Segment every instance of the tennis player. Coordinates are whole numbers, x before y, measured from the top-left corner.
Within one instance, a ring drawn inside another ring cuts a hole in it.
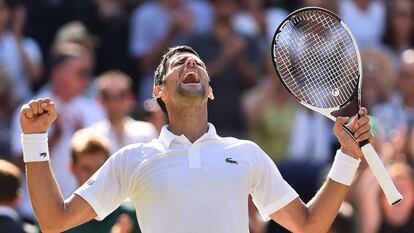
[[[96,173],[67,200],[63,199],[50,166],[47,144],[47,130],[57,117],[54,103],[49,99],[32,100],[21,108],[22,141],[27,171],[27,181],[33,207],[43,232],[60,232],[88,221],[94,218],[102,220],[128,198],[134,203],[142,233],[248,233],[248,197],[251,193],[254,202],[264,220],[272,219],[293,232],[326,232],[332,223],[344,199],[360,161],[362,153],[356,142],[343,130],[343,125],[348,122],[348,118],[338,117],[333,129],[341,145],[341,149],[337,151],[333,165],[326,181],[314,198],[308,204],[304,204],[293,189],[282,177],[272,160],[253,142],[234,138],[224,138],[217,135],[214,126],[207,121],[207,108],[208,98],[213,99],[213,91],[209,84],[209,78],[205,65],[194,50],[186,46],[171,48],[164,56],[155,74],[154,96],[168,115],[169,124],[163,127],[159,137],[150,143],[129,145],[116,152]],[[361,118],[352,121],[348,126],[353,130],[358,141],[372,138],[366,109],[360,109]]]

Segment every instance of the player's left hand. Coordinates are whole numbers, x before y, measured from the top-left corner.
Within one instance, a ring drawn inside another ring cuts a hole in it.
[[[348,125],[349,117],[337,117],[335,124],[333,128],[333,131],[341,145],[341,151],[346,154],[353,157],[358,159],[364,156],[362,152],[357,142],[358,142],[361,142],[365,140],[370,140],[374,137],[371,133],[371,127],[369,123],[368,112],[366,108],[361,108],[359,111],[360,118],[356,117]],[[345,130],[343,127],[346,123],[347,127],[354,133],[354,137],[358,140],[356,142]]]

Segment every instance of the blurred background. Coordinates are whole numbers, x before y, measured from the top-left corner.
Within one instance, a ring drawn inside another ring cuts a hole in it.
[[[362,57],[364,78],[363,87],[363,104],[369,111],[377,149],[405,199],[397,208],[388,206],[372,174],[363,161],[344,205],[329,233],[414,233],[414,183],[412,170],[414,157],[414,0],[146,0],[0,0],[0,159],[9,165],[0,167],[0,216],[11,216],[23,230],[6,232],[38,232],[22,174],[24,170],[18,116],[20,105],[33,98],[49,96],[56,102],[59,115],[58,119],[49,132],[49,143],[54,173],[66,198],[95,171],[109,155],[124,145],[134,142],[146,142],[156,138],[166,118],[152,97],[153,74],[166,48],[185,43],[194,48],[206,64],[216,99],[209,102],[209,121],[215,125],[219,134],[253,140],[274,160],[284,177],[297,191],[305,202],[309,201],[324,180],[339,146],[331,130],[333,125],[329,120],[302,107],[291,98],[278,79],[270,57],[270,46],[274,31],[282,20],[292,11],[305,6],[321,6],[338,14],[348,25],[356,38]],[[89,228],[84,228],[74,232],[138,232],[133,207],[107,220],[105,229],[93,220]],[[287,232],[275,223],[263,223],[254,207],[250,205],[250,227],[252,233]],[[10,173],[18,178],[18,186],[9,184]],[[12,166],[19,168],[21,173],[12,172]],[[74,134],[81,129],[84,134]]]

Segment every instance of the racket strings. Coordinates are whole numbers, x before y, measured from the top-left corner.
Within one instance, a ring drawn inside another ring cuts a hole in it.
[[[289,89],[300,99],[316,107],[327,108],[339,106],[347,101],[353,94],[358,81],[359,72],[358,65],[358,58],[352,40],[347,32],[335,18],[327,14],[315,13],[312,11],[308,11],[294,18],[286,24],[278,38],[274,49],[275,61],[278,67],[281,78]]]

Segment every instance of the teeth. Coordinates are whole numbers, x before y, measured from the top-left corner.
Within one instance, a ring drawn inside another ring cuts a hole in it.
[[[184,78],[183,82],[186,83],[197,83],[199,82],[199,78],[196,72],[192,71],[187,72],[184,76]],[[190,78],[189,82],[186,82],[188,78],[189,80]]]

